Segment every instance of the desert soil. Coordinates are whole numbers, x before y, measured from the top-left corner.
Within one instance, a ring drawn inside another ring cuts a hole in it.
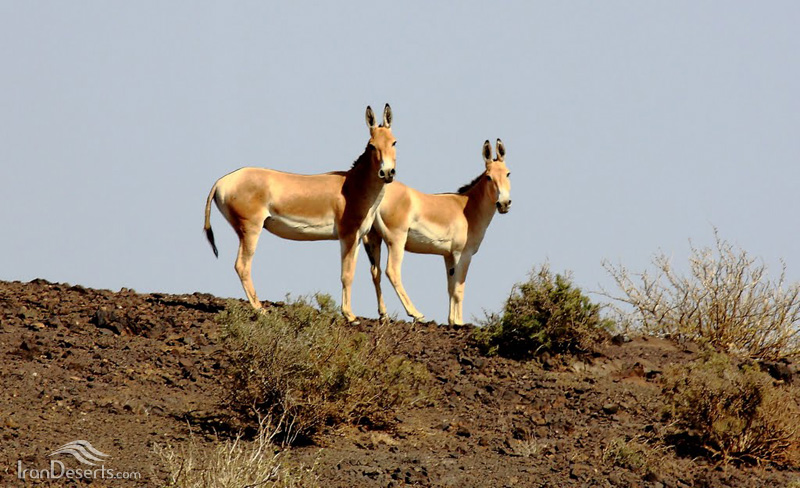
[[[456,328],[429,323],[415,324],[400,321],[393,324],[407,332],[397,350],[428,366],[439,393],[432,401],[398,410],[395,423],[385,430],[350,427],[332,429],[317,436],[311,445],[288,449],[281,455],[286,462],[311,466],[322,487],[450,486],[455,487],[785,487],[800,479],[800,472],[765,466],[719,466],[696,456],[697,452],[663,441],[672,427],[661,417],[664,405],[660,380],[667,365],[688,362],[698,355],[695,347],[652,337],[608,344],[594,357],[521,362],[481,356],[468,344],[471,326]],[[212,446],[216,435],[224,439],[235,425],[224,408],[227,355],[220,341],[216,315],[228,302],[207,294],[141,294],[125,289],[115,292],[36,280],[26,283],[0,281],[0,486],[31,485],[18,479],[18,468],[41,470],[56,458],[69,468],[82,466],[68,455],[48,456],[61,445],[82,438],[107,455],[104,465],[118,472],[139,472],[140,481],[94,480],[90,486],[165,486],[167,474],[154,446],[183,446],[191,439]],[[650,469],[610,457],[614,444],[645,445]],[[359,327],[369,331],[375,323],[365,319]]]

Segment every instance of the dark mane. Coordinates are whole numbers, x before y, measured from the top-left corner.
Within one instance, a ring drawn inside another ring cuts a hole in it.
[[[368,154],[369,152],[369,148],[365,148],[364,152],[355,160],[351,167],[351,169],[353,169],[359,166],[369,163],[369,158]]]
[[[484,176],[484,174],[480,174],[470,182],[460,187],[457,191],[458,194],[464,194],[468,192],[478,184]]]

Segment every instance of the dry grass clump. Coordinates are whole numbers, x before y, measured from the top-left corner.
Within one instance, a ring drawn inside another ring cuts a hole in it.
[[[602,459],[604,463],[611,465],[617,466],[646,475],[649,473],[658,473],[664,471],[664,446],[654,447],[645,440],[636,438],[632,439],[627,439],[619,437],[612,439],[602,451]]]
[[[494,354],[519,359],[532,357],[542,352],[559,353],[580,353],[592,351],[606,336],[613,323],[600,315],[600,306],[592,303],[572,282],[569,274],[553,274],[546,264],[530,272],[528,281],[514,286],[501,315],[490,314],[475,334],[474,341],[485,354]]]
[[[765,265],[720,238],[715,229],[716,248],[691,248],[690,269],[688,276],[681,275],[672,268],[669,258],[662,253],[654,257],[655,273],[632,274],[622,266],[615,267],[606,262],[605,266],[625,296],[612,298],[631,305],[634,310],[634,322],[646,332],[688,339],[720,349],[747,355],[753,358],[773,360],[800,355],[800,282],[786,286],[784,268],[776,282],[769,279]]]
[[[231,303],[219,318],[227,351],[230,357],[229,373],[232,378],[229,402],[234,409],[252,418],[268,415],[282,420],[277,424],[284,443],[292,443],[296,438],[311,436],[320,426],[347,423],[383,424],[391,420],[393,408],[420,400],[424,395],[430,376],[424,366],[394,352],[395,343],[401,339],[388,324],[379,325],[369,334],[358,332],[344,323],[332,299],[326,295],[318,295],[316,308],[307,299],[301,298],[282,307],[272,307],[260,313],[238,303]]]
[[[668,416],[673,418],[678,426],[684,428],[710,456],[724,462],[735,460],[753,463],[771,462],[778,465],[798,466],[800,462],[800,392],[790,385],[776,385],[770,376],[758,370],[757,366],[744,363],[737,365],[726,354],[710,353],[689,365],[674,366],[665,372],[665,391],[669,397]]]
[[[247,441],[240,436],[226,440],[217,439],[216,444],[210,447],[203,446],[195,437],[191,437],[188,444],[178,449],[170,445],[157,445],[153,448],[166,467],[168,474],[167,488],[205,488],[209,487],[228,488],[254,487],[277,488],[302,488],[319,486],[313,470],[300,466],[288,466],[280,459],[281,455],[273,442],[276,432],[269,421],[261,421],[258,432],[253,440]]]

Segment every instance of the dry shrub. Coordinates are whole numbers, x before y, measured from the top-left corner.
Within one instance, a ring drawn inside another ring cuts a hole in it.
[[[280,459],[281,455],[272,441],[276,433],[270,421],[261,421],[258,432],[253,440],[247,441],[240,436],[225,440],[216,439],[216,445],[206,447],[192,435],[187,444],[179,448],[168,445],[155,445],[154,450],[161,459],[168,472],[168,487],[183,488],[205,488],[209,487],[228,488],[254,487],[277,488],[300,488],[318,486],[313,470],[300,466],[288,466]]]
[[[544,451],[548,448],[548,444],[545,442],[537,438],[533,433],[527,432],[517,438],[515,437],[508,442],[509,447],[511,448],[515,455],[526,458],[531,458],[539,456]]]
[[[603,449],[602,458],[605,463],[625,468],[634,471],[640,470],[645,467],[647,460],[647,453],[643,444],[637,443],[633,441],[627,441],[622,438],[615,438]]]
[[[268,415],[281,419],[278,426],[285,444],[312,435],[322,424],[361,423],[380,425],[390,420],[395,407],[421,400],[430,376],[424,366],[394,352],[394,347],[399,338],[389,324],[378,325],[370,335],[353,330],[344,323],[333,300],[328,295],[316,295],[317,307],[312,306],[307,299],[301,298],[282,307],[274,307],[259,313],[239,303],[231,303],[219,318],[230,359],[229,373],[232,378],[230,404],[236,410],[252,418]]]
[[[577,353],[590,352],[606,338],[608,329],[612,327],[612,322],[601,317],[599,305],[594,304],[572,282],[570,274],[553,274],[546,263],[530,273],[528,281],[514,286],[501,315],[489,315],[480,328],[476,330],[474,341],[485,354],[495,354],[518,359],[532,357],[541,352],[562,353]]]
[[[670,400],[667,414],[675,419],[677,425],[687,429],[711,456],[725,462],[736,460],[755,463],[770,462],[780,465],[797,466],[800,461],[800,396],[796,388],[786,385],[776,385],[770,376],[762,372],[754,365],[743,363],[738,365],[733,363],[728,355],[720,353],[710,353],[690,365],[676,365],[665,371],[665,390]]]
[[[786,287],[784,267],[777,281],[769,281],[766,266],[720,238],[715,229],[716,247],[699,249],[691,246],[690,275],[684,276],[673,270],[669,258],[662,253],[652,259],[657,271],[653,274],[645,272],[634,276],[622,266],[614,267],[605,261],[604,266],[611,274],[624,295],[615,299],[631,305],[634,311],[633,321],[646,332],[688,339],[718,348],[760,359],[773,360],[800,355],[800,282]]]
[[[663,473],[665,470],[665,447],[652,445],[642,438],[625,439],[625,438],[618,437],[611,440],[603,450],[602,455],[603,462],[607,464],[617,466],[646,475],[649,473]]]

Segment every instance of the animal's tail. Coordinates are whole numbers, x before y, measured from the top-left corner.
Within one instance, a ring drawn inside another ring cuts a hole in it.
[[[211,227],[210,218],[210,213],[212,200],[214,200],[217,189],[218,180],[213,186],[208,196],[205,208],[205,219],[204,228],[206,235],[207,239],[211,246],[214,253],[215,257],[218,257],[218,250],[216,246],[213,231]]]

